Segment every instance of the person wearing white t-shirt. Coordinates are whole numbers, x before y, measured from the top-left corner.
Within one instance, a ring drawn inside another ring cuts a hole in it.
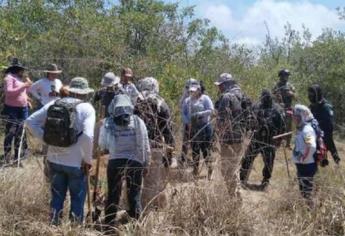
[[[57,78],[62,72],[62,70],[59,70],[57,65],[55,64],[50,64],[44,72],[47,73],[47,77],[45,78],[40,79],[34,83],[31,87],[29,91],[31,95],[35,97],[41,104],[39,105],[43,106],[59,98],[59,92],[63,85],[61,81]]]
[[[314,177],[317,171],[317,163],[315,162],[314,155],[315,154],[317,145],[316,142],[317,137],[314,129],[311,124],[311,122],[314,118],[309,108],[303,105],[298,104],[294,106],[293,116],[297,130],[295,138],[295,146],[292,153],[292,159],[296,166],[297,170],[297,175],[300,189],[302,196],[308,200],[308,203],[312,203],[310,199],[314,186],[313,187]]]
[[[78,98],[80,102],[76,107],[76,127],[81,134],[76,143],[68,147],[61,147],[49,145],[47,157],[49,168],[49,173],[51,189],[51,197],[50,206],[51,210],[50,219],[52,224],[56,225],[61,223],[61,218],[67,191],[69,191],[70,201],[70,212],[69,216],[72,221],[82,223],[84,215],[84,204],[86,196],[87,180],[86,175],[92,164],[94,128],[96,119],[95,110],[91,104],[86,101],[94,90],[90,88],[86,79],[81,77],[77,77],[72,79],[68,88],[69,96],[64,98],[64,102],[75,102]],[[27,128],[34,137],[43,142],[44,131],[43,127],[47,117],[48,109],[54,102],[52,101],[31,115],[25,122]]]

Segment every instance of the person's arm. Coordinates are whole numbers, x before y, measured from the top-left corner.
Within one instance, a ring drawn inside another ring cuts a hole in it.
[[[188,124],[190,123],[189,108],[189,100],[188,98],[183,102],[182,111],[182,119],[184,124]]]
[[[174,146],[175,142],[172,130],[171,119],[171,115],[169,107],[168,108],[167,104],[163,104],[162,107],[161,111],[158,115],[158,120],[159,120],[158,124],[161,131],[164,137],[166,143],[172,146]]]
[[[88,110],[85,115],[86,117],[83,122],[83,132],[79,139],[80,139],[78,142],[82,143],[83,151],[83,161],[86,163],[91,165],[92,160],[93,148],[94,131],[96,118],[95,115],[95,111],[91,104],[87,104],[89,105]]]
[[[49,106],[53,103],[49,103],[34,113],[26,119],[25,124],[34,137],[43,142],[43,137],[44,131],[43,129],[45,121],[47,116],[47,113]]]
[[[213,103],[209,96],[205,96],[205,98],[203,102],[204,104],[205,110],[203,111],[198,112],[195,114],[199,117],[207,117],[211,115],[214,109]]]
[[[40,92],[41,83],[40,81],[42,80],[39,80],[34,83],[32,85],[29,89],[28,92],[39,101],[41,102],[41,96],[39,92]]]
[[[4,87],[5,93],[6,93],[13,96],[20,95],[25,89],[30,87],[31,84],[28,82],[21,82],[19,86],[15,87],[14,88],[14,84],[15,78],[6,77],[5,80]]]
[[[224,122],[232,117],[231,109],[230,108],[231,102],[229,96],[224,96],[220,99],[219,103],[218,114],[218,121],[220,122]]]
[[[144,167],[149,166],[151,158],[150,142],[149,141],[147,129],[145,124],[140,118],[140,125],[142,138],[143,142],[143,146],[144,150],[142,151],[146,152],[146,158],[143,163]]]
[[[305,133],[304,132],[303,136],[305,144],[306,145],[304,150],[302,154],[301,152],[301,162],[304,162],[310,154],[310,153],[312,150],[313,143],[316,143],[316,138],[312,131],[309,131]]]

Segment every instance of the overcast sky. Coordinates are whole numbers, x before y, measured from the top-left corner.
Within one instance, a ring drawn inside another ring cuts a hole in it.
[[[267,22],[270,32],[272,36],[282,37],[284,32],[284,26],[288,21],[294,29],[301,30],[303,24],[309,29],[315,39],[321,33],[323,28],[329,27],[335,29],[345,31],[345,20],[340,20],[337,14],[336,7],[340,7],[345,6],[345,0],[260,0],[168,0],[164,0],[167,2],[179,2],[184,6],[196,5],[195,12],[197,17],[206,18],[211,19],[211,24],[217,27],[232,41],[250,44],[257,44],[263,41],[267,32],[265,26],[264,22]]]

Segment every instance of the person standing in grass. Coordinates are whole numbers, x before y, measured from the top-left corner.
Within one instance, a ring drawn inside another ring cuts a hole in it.
[[[51,200],[50,204],[51,210],[51,223],[55,225],[60,224],[62,213],[67,191],[69,191],[71,202],[69,217],[73,222],[82,223],[84,215],[84,205],[86,194],[87,180],[86,173],[91,168],[91,164],[93,149],[93,141],[95,121],[95,111],[92,105],[87,102],[90,93],[93,93],[93,89],[89,88],[87,79],[80,77],[73,78],[68,88],[68,96],[58,100],[50,102],[34,113],[26,120],[27,127],[34,137],[45,143],[49,135],[49,140],[56,140],[57,144],[49,144],[48,149],[47,157],[49,169],[51,188]],[[58,146],[62,136],[55,134],[64,131],[58,130],[55,132],[47,132],[47,123],[51,121],[47,118],[50,114],[50,108],[57,105],[68,107],[72,107],[75,112],[73,116],[69,116],[70,119],[74,119],[74,126],[77,132],[77,138],[76,143],[64,147]]]
[[[103,117],[108,117],[109,115],[108,108],[113,98],[117,95],[123,93],[121,88],[120,87],[120,77],[116,76],[113,72],[107,72],[103,77],[101,81],[101,89],[97,91],[96,92],[93,99],[94,103],[100,102],[101,109],[100,110],[100,116]]]
[[[333,139],[334,119],[334,114],[332,105],[324,98],[321,88],[318,84],[314,84],[308,88],[308,98],[311,103],[309,107],[315,118],[318,122],[321,129],[324,133],[324,141],[328,150],[330,151],[334,161],[337,165],[341,161],[336,147]]]
[[[190,137],[192,150],[193,162],[193,174],[196,178],[199,173],[199,167],[200,157],[202,154],[208,169],[208,179],[210,179],[213,171],[213,163],[211,153],[211,148],[213,133],[213,129],[211,123],[211,115],[214,109],[213,103],[209,96],[202,93],[201,87],[198,83],[197,85],[191,85],[189,88],[190,96],[186,99],[184,103],[182,112],[185,120],[187,120],[190,132]]]
[[[216,103],[217,119],[217,133],[221,147],[221,172],[226,183],[228,191],[230,196],[239,197],[239,176],[238,172],[243,151],[243,143],[245,128],[242,121],[243,113],[242,106],[241,104],[244,96],[239,86],[230,73],[222,73],[214,84],[219,87],[220,97]]]
[[[309,108],[303,105],[297,104],[293,110],[293,119],[296,125],[295,145],[292,154],[292,159],[296,166],[297,172],[297,176],[300,190],[302,195],[308,202],[308,204],[312,204],[311,196],[314,188],[314,176],[317,171],[317,164],[315,161],[314,155],[316,151],[317,144],[316,141],[317,137],[314,129],[311,124],[311,122],[314,118]]]
[[[60,79],[58,79],[58,76],[62,73],[62,69],[61,71],[56,64],[49,64],[44,72],[46,73],[46,77],[41,79],[40,79],[33,84],[29,90],[29,93],[33,96],[40,102],[39,107],[40,108],[50,102],[55,100],[59,98],[59,94],[60,90],[62,87],[62,83]]]
[[[21,140],[23,130],[23,126],[24,120],[28,117],[29,111],[29,103],[28,99],[27,90],[31,87],[32,83],[30,79],[24,75],[25,67],[19,62],[17,58],[14,58],[11,65],[5,70],[4,87],[5,101],[3,110],[1,114],[6,116],[5,134],[4,145],[4,158],[5,162],[9,162],[11,158],[12,147],[12,143],[14,139],[14,155],[15,155],[14,159],[17,160],[19,153],[20,142],[22,141],[24,150],[22,150],[21,154],[26,154],[27,148],[26,139],[24,135],[24,140]]]
[[[110,116],[104,120],[103,124],[100,129],[99,140],[99,148],[103,151],[109,151],[109,160],[107,170],[107,181],[108,187],[105,211],[105,223],[109,226],[114,226],[116,215],[119,208],[120,197],[122,190],[122,180],[126,178],[127,188],[127,193],[129,205],[129,209],[128,213],[131,218],[138,219],[142,211],[141,195],[142,187],[143,177],[150,163],[151,152],[147,130],[144,122],[137,116],[133,114],[134,107],[130,99],[127,95],[122,94],[115,96],[109,107],[109,112]]]
[[[182,116],[183,130],[183,137],[182,144],[181,153],[180,157],[178,161],[179,165],[182,166],[187,162],[187,158],[190,138],[190,132],[188,123],[188,119],[184,116],[183,115],[183,111],[182,113],[181,111]],[[185,101],[189,96],[189,90],[190,86],[195,85],[199,85],[199,83],[196,79],[192,78],[191,78],[186,81],[183,93],[181,98],[179,102],[179,106],[181,110],[182,111],[183,109],[183,105]]]

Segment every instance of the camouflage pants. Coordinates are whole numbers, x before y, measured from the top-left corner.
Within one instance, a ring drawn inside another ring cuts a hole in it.
[[[168,180],[168,168],[164,167],[163,158],[164,153],[162,149],[151,149],[152,156],[151,158],[151,162],[149,167],[148,174],[144,177],[144,181],[142,193],[142,200],[143,210],[148,204],[152,207],[158,207],[163,208],[166,204],[166,194],[164,193]]]
[[[241,143],[237,143],[239,144],[235,144],[229,145],[223,144],[221,148],[221,157],[220,161],[221,167],[221,172],[227,187],[230,196],[238,196],[239,198],[239,188],[240,184],[239,179],[239,170],[240,166],[241,158],[243,154],[243,144]]]

